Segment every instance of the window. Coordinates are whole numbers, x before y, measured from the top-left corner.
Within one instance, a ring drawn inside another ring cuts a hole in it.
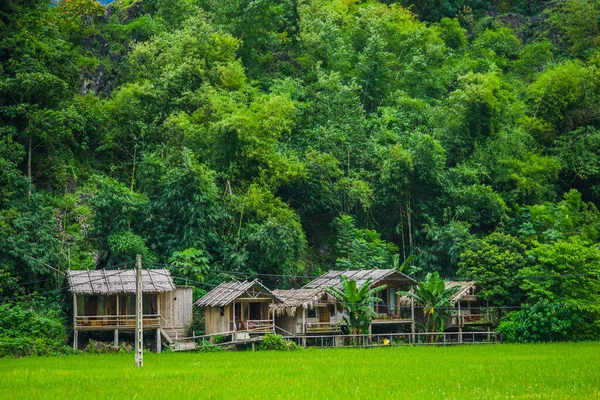
[[[316,312],[316,308],[309,308],[307,311],[307,317],[310,318],[315,318],[317,317]]]
[[[97,309],[98,301],[97,296],[84,296],[84,315],[89,316],[93,316],[97,315]]]
[[[220,316],[224,316],[225,314],[225,310],[224,306],[220,306],[219,312],[220,314]]]
[[[157,295],[155,294],[144,294],[143,297],[143,314],[146,315],[154,315],[158,314],[157,309]]]

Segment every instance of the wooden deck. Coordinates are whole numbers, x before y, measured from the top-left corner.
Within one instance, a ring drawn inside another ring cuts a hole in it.
[[[307,322],[306,325],[306,333],[332,333],[341,332],[341,327],[340,323],[320,322]]]
[[[452,326],[456,326],[479,325],[494,325],[494,319],[498,317],[493,313],[487,313],[483,312],[475,313],[467,313],[459,312],[455,315],[451,315],[451,320]]]
[[[412,319],[400,318],[376,318],[371,321],[372,324],[408,324],[413,322],[413,320]]]
[[[135,329],[135,315],[116,316],[114,315],[106,315],[104,316],[76,316],[74,321],[76,330],[84,331],[103,330],[112,330],[116,329],[123,330]],[[155,329],[161,327],[161,314],[154,314],[152,315],[143,315],[143,329]]]

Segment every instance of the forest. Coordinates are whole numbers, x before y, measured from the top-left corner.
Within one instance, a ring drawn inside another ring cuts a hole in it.
[[[271,288],[294,288],[330,269],[397,268],[418,279],[435,270],[445,279],[477,280],[484,286],[484,298],[502,309],[507,337],[519,341],[599,339],[600,335],[600,0],[364,0],[118,0],[105,6],[93,0],[8,0],[0,2],[0,354],[50,352],[65,344],[69,297],[63,281],[65,269],[131,268],[136,254],[143,254],[144,267],[169,267],[178,283],[195,284],[197,297],[224,280],[257,278]]]

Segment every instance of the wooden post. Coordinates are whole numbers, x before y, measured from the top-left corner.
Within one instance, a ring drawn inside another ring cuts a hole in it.
[[[136,325],[135,356],[135,367],[143,367],[143,313],[142,278],[142,273],[141,269],[142,265],[142,258],[140,254],[137,254],[136,259]]]
[[[157,328],[156,333],[156,351],[157,353],[161,353],[162,348],[161,343],[161,335],[160,328]]]
[[[462,333],[463,329],[463,321],[461,307],[461,303],[459,299],[458,304],[458,308],[457,323],[459,327],[459,335],[458,339],[459,343],[463,343],[463,337]]]
[[[73,337],[73,348],[76,349],[78,348],[78,332],[76,324],[76,317],[78,312],[77,307],[77,295],[73,293],[73,330],[74,328]]]
[[[232,304],[232,313],[231,311],[232,319],[231,317],[233,335],[232,336],[232,341],[235,341],[237,338],[237,329],[235,319],[235,299]]]
[[[272,314],[273,332],[275,334],[276,334],[275,319],[275,310],[272,306],[270,309],[270,311]],[[271,302],[274,307],[274,299],[271,299]]]
[[[306,347],[306,308],[303,307],[302,310],[302,336],[303,334],[302,341],[302,346],[305,347]]]
[[[119,331],[120,330],[116,329],[114,331],[114,345],[115,347],[119,347]]]
[[[412,319],[411,326],[411,342],[414,343],[415,339],[414,335],[416,330],[415,327],[415,315],[414,300],[411,296],[411,321]],[[410,292],[413,293],[414,291],[414,287],[412,284],[411,287]]]

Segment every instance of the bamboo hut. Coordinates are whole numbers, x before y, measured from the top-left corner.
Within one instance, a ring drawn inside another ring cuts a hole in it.
[[[302,288],[301,289],[281,290],[274,290],[273,293],[280,298],[281,302],[273,306],[276,318],[276,328],[284,334],[292,335],[316,333],[339,333],[341,330],[341,314],[340,310],[336,305],[337,303],[335,298],[322,288],[314,288],[310,289]]]
[[[411,332],[414,332],[414,305],[411,301],[408,305],[400,304],[400,298],[395,292],[412,288],[416,281],[395,269],[370,269],[372,270],[336,271],[329,271],[306,285],[301,289],[279,290],[274,292],[283,302],[273,307],[277,316],[277,327],[293,334],[324,333],[340,332],[343,321],[343,310],[335,299],[325,289],[332,286],[342,289],[342,275],[357,282],[357,287],[363,284],[371,278],[371,289],[385,285],[386,289],[378,294],[382,301],[374,305],[374,310],[378,316],[372,320],[371,329],[381,333],[401,332],[403,326],[410,325]]]
[[[489,309],[489,303],[478,298],[477,293],[482,288],[474,281],[447,281],[444,288],[448,289],[458,287],[451,299],[452,309],[449,316],[445,320],[445,331],[450,331],[459,332],[458,341],[463,343],[463,332],[479,332],[484,331],[491,332],[491,327],[495,325],[497,315]],[[416,320],[422,323],[426,320],[422,309],[419,306],[416,315]],[[400,299],[401,304],[407,304],[412,300],[406,296]]]
[[[488,302],[478,298],[477,293],[482,288],[474,281],[449,281],[445,283],[446,289],[455,287],[459,288],[451,299],[454,309],[447,328],[458,328],[460,333],[464,327],[470,326],[471,327],[482,326],[490,328],[494,324],[495,314],[490,311]]]
[[[67,270],[67,277],[70,290],[73,294],[73,306],[74,348],[78,347],[79,331],[114,331],[114,343],[118,346],[120,331],[135,331],[136,270]],[[184,336],[185,331],[192,321],[192,287],[175,287],[168,269],[156,269],[154,270],[142,270],[143,318],[143,330],[156,330],[156,350],[161,351],[161,336],[169,343],[175,342],[179,337]]]
[[[233,341],[249,339],[251,334],[262,334],[275,331],[275,318],[270,306],[280,302],[279,298],[257,280],[240,282],[224,282],[213,289],[195,303],[195,305],[204,308],[205,324],[205,334],[212,337],[216,335],[231,336]]]

